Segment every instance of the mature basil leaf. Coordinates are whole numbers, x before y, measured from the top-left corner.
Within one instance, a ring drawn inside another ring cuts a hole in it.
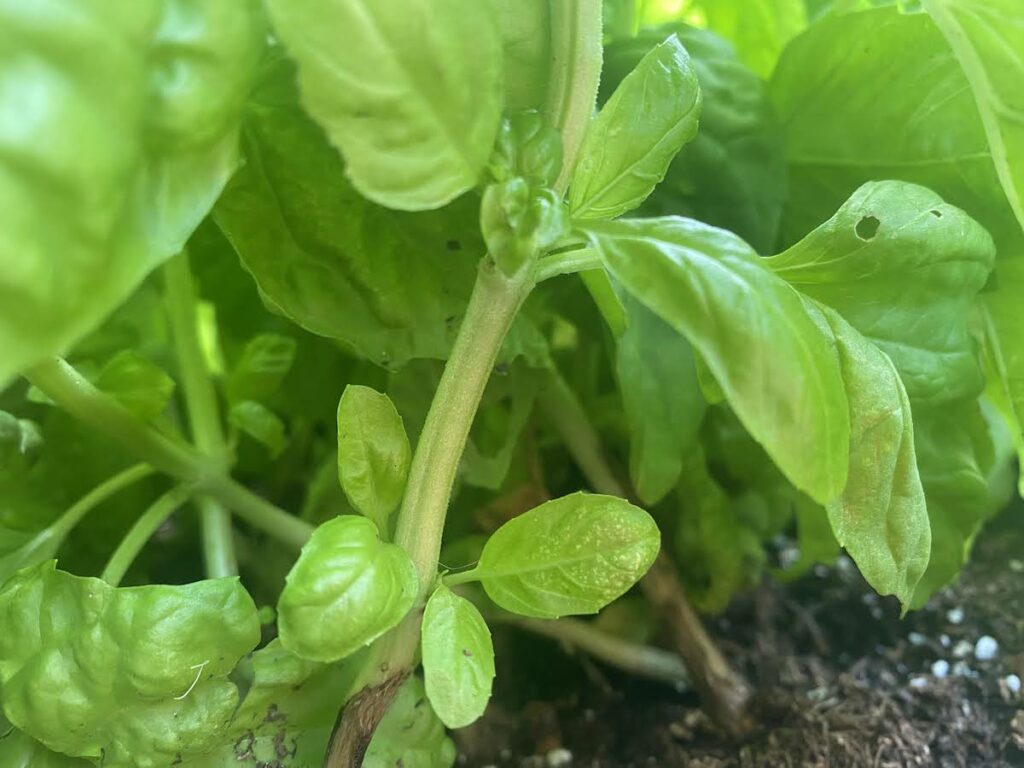
[[[651,47],[673,32],[688,50],[703,96],[700,123],[696,137],[677,154],[663,180],[639,210],[645,216],[684,215],[732,231],[750,243],[760,253],[771,253],[775,245],[786,189],[786,168],[782,133],[768,98],[765,84],[739,60],[729,44],[710,31],[678,23],[645,31],[635,38],[614,41],[606,47],[602,81],[602,94],[609,93]]]
[[[43,3],[0,2],[0,92],[5,93],[0,118],[0,228],[4,233],[0,264],[0,389],[13,374],[65,350],[91,330],[138,286],[147,273],[178,251],[209,209],[236,164],[236,120],[264,36],[256,0],[214,4],[175,0],[144,0],[114,7],[83,5],[72,0],[53,0]]]
[[[54,752],[20,731],[12,730],[8,733],[0,736],[0,764],[6,768],[87,768],[95,764],[88,761]]]
[[[989,428],[976,401],[962,401],[930,410],[914,409],[914,437],[921,480],[925,491],[932,534],[931,558],[915,592],[912,607],[922,607],[933,593],[953,580],[967,560],[974,537],[983,522],[1004,505],[1005,499],[992,497],[988,479],[995,462],[994,447]]]
[[[550,0],[491,0],[501,33],[504,63],[505,101],[507,109],[527,109],[544,110],[548,107],[552,61],[551,9]]]
[[[243,400],[232,405],[228,415],[230,424],[266,447],[272,457],[278,457],[284,449],[286,443],[285,426],[281,418],[260,403],[250,400]]]
[[[804,0],[698,0],[698,4],[705,14],[708,27],[734,44],[741,59],[760,76],[766,78],[770,75],[788,41],[800,32],[807,24]]]
[[[275,29],[299,63],[304,103],[346,158],[348,176],[362,195],[384,206],[407,210],[434,209],[475,186],[491,152],[502,112],[502,50],[498,29],[488,4],[469,0],[268,0],[268,7]]]
[[[94,383],[97,388],[111,395],[132,412],[146,420],[153,420],[163,413],[175,390],[175,383],[161,368],[131,350],[124,350],[111,358],[100,371]]]
[[[696,75],[686,51],[676,37],[672,36],[646,54],[633,72],[626,76],[590,126],[581,147],[570,190],[570,208],[575,218],[613,218],[640,205],[664,176],[669,164],[680,148],[696,135],[701,106],[701,94]]]
[[[927,566],[931,549],[931,533],[925,495],[918,471],[910,402],[896,367],[887,355],[860,334],[837,313],[826,309],[823,318],[834,335],[850,408],[851,437],[849,478],[841,496],[825,505],[835,538],[848,552],[870,585],[882,595],[894,594],[906,608]]]
[[[410,768],[450,768],[455,763],[456,751],[454,744],[446,735],[443,725],[433,712],[421,681],[413,675],[403,685],[387,713],[375,732],[363,762],[364,768],[390,768],[401,765]]]
[[[215,217],[257,283],[266,303],[311,332],[338,339],[359,355],[387,368],[396,368],[415,357],[446,358],[473,285],[477,262],[486,249],[479,233],[478,203],[466,196],[440,211],[414,214],[397,213],[369,203],[344,180],[342,162],[319,128],[300,110],[292,65],[278,54],[267,58],[245,115],[243,147],[247,162],[233,178],[215,209]],[[535,360],[543,346],[521,320],[514,326],[503,352],[503,360],[525,353]]]
[[[1024,46],[1024,7],[1012,0],[984,3],[968,0],[954,4],[944,0],[927,0],[925,7],[953,49],[970,84],[985,131],[996,172],[1019,225],[1024,228],[1024,110],[1019,97],[1024,70],[1024,63],[1018,53]],[[998,281],[986,298],[988,314],[988,339],[994,369],[1003,387],[1004,414],[1012,425],[1020,454],[1024,457],[1024,347],[1019,341],[1024,335],[1024,314],[1019,309],[1020,296],[1024,286],[1024,242],[1019,237],[1011,247],[1001,246]]]
[[[281,640],[287,649],[305,659],[327,662],[342,659],[368,644],[398,623],[413,606],[418,589],[418,579],[415,567],[403,549],[380,540],[377,526],[365,517],[341,516],[318,527],[290,572],[278,603],[278,622]]]
[[[382,534],[387,535],[389,518],[401,502],[404,493],[411,457],[411,447],[401,418],[389,397],[370,388],[356,385],[348,385],[344,391],[338,406],[338,476],[342,487],[352,505],[375,523]]]
[[[987,231],[964,212],[946,203],[931,190],[903,182],[887,181],[866,183],[827,221],[794,246],[764,262],[803,293],[835,309],[893,360],[913,402],[931,405],[978,395],[984,385],[976,346],[968,325],[977,293],[985,283],[995,258],[995,248]]]
[[[595,613],[630,588],[650,567],[659,549],[660,535],[656,524],[646,512],[617,497],[576,493],[540,505],[506,523],[493,534],[483,549],[477,570],[487,595],[501,607],[519,614],[543,618],[556,618],[563,615]]]
[[[5,631],[0,639],[0,678],[5,716],[22,731],[56,751],[116,765],[168,765],[182,752],[217,744],[239,700],[235,686],[226,679],[236,662],[259,642],[259,623],[254,603],[236,579],[221,579],[180,586],[150,586],[116,589],[97,579],[76,577],[56,570],[52,561],[19,572],[0,590],[0,615]]]
[[[485,621],[473,604],[441,584],[433,593],[427,603],[421,628],[422,641],[421,645],[426,692],[435,712],[448,728],[461,728],[477,720],[483,713],[490,698],[494,674],[494,651],[489,630]]]
[[[228,397],[231,401],[238,402],[245,400],[266,401],[279,387],[291,368],[295,359],[297,345],[294,339],[278,334],[267,333],[256,336],[247,342],[238,360],[232,368],[226,380],[226,388]]]
[[[845,486],[849,455],[849,420],[845,394],[835,353],[807,313],[798,294],[763,266],[749,246],[731,233],[676,216],[657,219],[588,224],[588,235],[610,272],[640,301],[689,339],[722,387],[741,421],[796,486],[821,502],[835,498]]]
[[[686,339],[632,296],[625,295],[621,298],[627,310],[628,322],[626,330],[617,340],[616,373],[630,429],[629,471],[633,487],[641,500],[648,505],[655,505],[674,487],[683,465],[683,456],[696,440],[706,406],[698,381],[693,351]]]

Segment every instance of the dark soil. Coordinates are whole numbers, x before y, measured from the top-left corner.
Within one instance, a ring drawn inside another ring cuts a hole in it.
[[[732,662],[745,673],[758,690],[754,710],[760,728],[743,743],[730,742],[703,716],[694,695],[634,679],[580,657],[567,657],[555,644],[505,628],[497,631],[498,677],[494,701],[482,721],[457,734],[461,765],[545,768],[661,767],[672,768],[907,768],[999,768],[1024,765],[1024,700],[1019,689],[1024,673],[1024,521],[1020,509],[1004,514],[978,538],[972,561],[958,585],[937,595],[926,608],[900,619],[897,605],[870,592],[848,559],[789,584],[768,583],[736,601],[727,613],[708,624]],[[977,660],[978,640],[987,635],[998,643],[994,659]]]

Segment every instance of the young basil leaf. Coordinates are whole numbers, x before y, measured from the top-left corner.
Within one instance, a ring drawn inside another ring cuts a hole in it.
[[[398,765],[414,768],[451,768],[456,759],[456,749],[451,739],[447,737],[443,725],[432,710],[422,682],[412,675],[401,687],[395,700],[375,732],[363,762],[364,768],[391,768]]]
[[[330,662],[345,658],[395,626],[413,607],[418,589],[418,579],[415,567],[403,549],[380,540],[377,526],[365,517],[341,516],[318,527],[289,573],[278,603],[278,621],[281,640],[287,649],[305,659]]]
[[[489,5],[473,0],[270,0],[267,4],[275,29],[299,63],[304,103],[346,158],[348,176],[362,195],[380,204],[396,209],[419,210],[438,207],[475,186],[490,154],[502,115],[502,56],[500,36]]]
[[[175,383],[161,368],[131,350],[123,350],[108,361],[99,373],[94,383],[97,388],[111,395],[129,410],[147,421],[155,419],[164,412],[175,388]]]
[[[910,402],[896,367],[886,354],[860,334],[837,313],[826,308],[822,318],[834,336],[846,388],[850,411],[851,436],[849,480],[841,496],[825,505],[835,538],[848,552],[869,584],[881,595],[896,595],[903,606],[909,607],[915,588],[927,566],[931,547],[931,533],[925,496],[918,471]]]
[[[516,177],[504,182],[489,185],[484,192],[480,210],[480,226],[489,252],[506,275],[513,276],[544,251],[570,232],[570,220],[564,204],[556,193],[548,189],[534,189],[522,178]]]
[[[582,145],[570,188],[570,206],[573,216],[580,219],[613,218],[640,205],[664,176],[669,164],[680,148],[696,135],[702,95],[686,50],[674,35],[648,53],[633,72],[624,79],[590,126]]]
[[[0,591],[0,619],[6,631],[0,637],[0,667],[4,712],[16,727],[56,752],[117,764],[170,765],[181,752],[218,745],[238,702],[237,690],[227,677],[239,659],[257,644],[260,634],[256,607],[237,579],[220,579],[179,586],[150,586],[116,589],[97,579],[77,577],[57,570],[52,561],[18,572]]]
[[[985,283],[995,259],[995,247],[987,231],[964,212],[946,203],[931,190],[905,182],[888,181],[866,183],[826,222],[783,253],[763,262],[803,293],[835,309],[892,359],[913,402],[931,405],[978,395],[983,385],[977,350],[968,325],[978,292]]]
[[[342,487],[351,504],[361,513],[375,522],[381,532],[387,536],[389,517],[400,504],[404,493],[411,457],[411,447],[401,418],[389,397],[364,386],[348,385],[339,402],[337,418],[338,432],[338,476]]]
[[[490,698],[495,671],[493,646],[486,622],[472,603],[441,584],[432,594],[426,605],[421,631],[422,659],[426,692],[435,712],[448,728],[461,728],[477,720],[483,713]]]
[[[490,172],[496,181],[502,182],[521,176],[530,186],[541,188],[553,186],[563,165],[562,138],[543,112],[532,111],[512,111],[503,119],[494,150],[489,163]]]
[[[771,253],[775,247],[786,191],[786,168],[783,135],[762,80],[739,61],[731,45],[710,31],[678,23],[645,31],[635,37],[613,41],[606,47],[601,92],[607,95],[636,65],[647,51],[673,32],[687,49],[703,96],[698,135],[674,157],[664,178],[640,209],[643,216],[682,215],[735,232],[761,253]]]
[[[278,457],[286,446],[285,426],[282,420],[274,413],[260,403],[250,400],[243,400],[232,405],[228,415],[228,419],[231,425],[266,447],[272,457]]]
[[[921,479],[927,502],[932,534],[931,558],[914,594],[912,608],[921,608],[938,589],[953,581],[967,560],[974,537],[984,521],[1004,506],[1006,499],[992,496],[988,481],[995,464],[994,446],[989,427],[976,401],[963,401],[932,409],[914,409],[914,437]]]
[[[693,349],[683,336],[630,295],[623,295],[622,300],[627,312],[628,324],[625,331],[617,340],[616,373],[630,430],[629,470],[632,484],[639,498],[647,505],[657,504],[675,485],[683,464],[683,456],[696,440],[706,406],[697,378]]]
[[[487,595],[502,608],[523,615],[541,618],[555,618],[565,615],[594,613],[629,589],[651,566],[659,550],[660,535],[656,524],[646,512],[617,497],[577,493],[547,502],[507,522],[492,535],[483,549],[477,570]]]
[[[805,309],[799,294],[768,270],[745,242],[728,232],[680,217],[588,224],[588,236],[610,272],[635,297],[690,340],[720,384],[741,421],[795,485],[822,503],[837,497],[845,485],[849,460],[849,420],[845,392],[834,352]]]
[[[231,370],[226,381],[227,398],[233,402],[239,402],[244,400],[265,401],[276,391],[291,368],[296,356],[296,342],[291,337],[269,333],[256,336],[247,342],[238,361]]]
[[[144,0],[114,7],[83,6],[73,0],[56,0],[43,6],[6,2],[0,5],[0,25],[5,35],[0,91],[6,95],[0,108],[0,123],[8,127],[0,138],[0,224],[0,270],[4,275],[0,313],[0,389],[14,374],[65,350],[90,331],[131,293],[151,270],[180,250],[213,203],[236,164],[237,117],[265,36],[256,0],[217,4],[167,0]],[[29,119],[25,104],[37,104]]]

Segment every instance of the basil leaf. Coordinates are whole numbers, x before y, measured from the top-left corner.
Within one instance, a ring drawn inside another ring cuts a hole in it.
[[[674,487],[682,468],[684,455],[696,440],[706,406],[698,381],[693,351],[686,339],[632,296],[624,295],[622,299],[629,319],[626,329],[617,339],[616,373],[630,430],[629,473],[636,495],[647,505],[655,505]]]
[[[304,659],[326,662],[342,659],[368,644],[397,624],[413,606],[418,589],[417,570],[403,549],[380,540],[376,525],[365,517],[341,516],[319,526],[302,550],[300,557],[289,573],[278,603],[278,622],[281,640],[286,648]]]
[[[803,0],[700,0],[699,4],[704,11],[708,28],[727,39],[735,46],[740,58],[755,72],[765,79],[769,76],[788,41],[798,34],[807,24],[806,10]]]
[[[56,570],[52,561],[19,572],[0,590],[0,618],[6,630],[0,638],[0,672],[4,713],[15,726],[54,751],[114,764],[171,764],[180,752],[217,745],[238,703],[237,690],[227,677],[239,659],[259,641],[259,623],[254,603],[236,579],[220,579],[179,586],[150,586],[116,589],[97,579],[78,577]]]
[[[228,415],[229,423],[242,432],[266,447],[272,457],[278,457],[286,446],[285,426],[281,418],[260,403],[250,400],[243,400],[232,405]]]
[[[837,361],[824,336],[807,313],[798,294],[766,268],[746,243],[728,232],[675,216],[657,219],[588,224],[588,236],[610,272],[635,297],[690,340],[720,384],[741,421],[795,485],[821,503],[836,497],[845,486],[849,455],[849,425],[847,403]]]
[[[678,23],[642,32],[636,37],[614,41],[606,47],[601,90],[610,92],[651,47],[673,32],[688,50],[703,96],[698,135],[675,156],[663,180],[639,210],[644,216],[683,215],[732,231],[752,245],[759,253],[770,253],[775,246],[786,190],[786,168],[782,133],[762,80],[741,63],[728,43],[710,31]]]
[[[228,399],[234,402],[249,400],[260,402],[267,400],[278,388],[293,365],[296,353],[296,342],[290,337],[277,334],[268,333],[255,336],[247,342],[238,360],[229,373],[226,383]]]
[[[850,408],[851,439],[849,480],[841,496],[827,504],[826,508],[835,538],[848,552],[868,582],[879,594],[894,595],[908,608],[915,589],[928,564],[931,547],[931,532],[925,496],[918,470],[910,401],[894,364],[887,356],[833,311],[825,310],[824,319],[834,335]]]
[[[687,52],[674,35],[650,51],[622,82],[591,124],[581,147],[570,190],[570,209],[575,218],[613,218],[640,205],[663,177],[673,157],[696,134],[701,105],[700,89]]]
[[[147,421],[154,420],[164,412],[175,390],[175,382],[160,368],[131,350],[123,350],[110,359],[102,369],[94,382],[97,388],[111,395],[129,410]]]
[[[483,713],[490,698],[495,671],[494,664],[494,651],[489,630],[483,618],[473,604],[441,585],[433,593],[427,603],[422,624],[422,656],[426,693],[438,717],[448,728],[461,728],[477,720]]]
[[[179,250],[212,205],[236,165],[237,118],[264,36],[256,0],[219,4],[194,3],[183,0],[147,0],[109,7],[85,6],[71,0],[55,0],[42,6],[8,2],[0,4],[0,27],[3,31],[0,89],[5,95],[0,115],[0,231],[4,232],[0,259],[0,389],[15,374],[72,346],[128,297],[148,273]]]
[[[976,346],[968,324],[977,294],[985,283],[995,259],[995,248],[987,231],[964,212],[946,203],[931,190],[900,181],[866,183],[828,220],[788,250],[763,262],[805,294],[835,309],[893,360],[912,402],[931,405],[978,395],[984,386]]]
[[[976,401],[962,401],[934,409],[915,409],[914,436],[920,474],[927,502],[932,534],[931,558],[914,594],[912,608],[922,607],[937,590],[953,581],[967,560],[974,537],[983,522],[1004,505],[1005,499],[992,498],[989,488],[989,477],[994,467],[994,447],[989,428]]]
[[[377,728],[363,761],[364,768],[392,768],[399,765],[414,768],[451,768],[455,761],[456,751],[454,744],[446,735],[443,725],[432,710],[422,682],[413,675],[401,687],[395,700]]]
[[[479,232],[478,202],[467,196],[439,211],[411,214],[391,211],[370,203],[344,180],[344,165],[319,128],[301,111],[292,65],[279,54],[268,56],[245,114],[243,144],[246,163],[235,175],[215,209],[216,220],[253,276],[266,303],[312,333],[338,339],[349,350],[381,366],[395,370],[413,358],[446,359],[475,279],[476,265],[485,248]],[[542,344],[521,320],[514,325],[501,357],[504,361],[523,353],[532,361],[542,358]]]
[[[437,207],[475,186],[490,154],[497,132],[502,109],[502,54],[500,37],[489,6],[476,0],[269,0],[267,4],[275,29],[299,63],[304,103],[346,158],[348,178],[364,197],[391,208],[419,210]]]
[[[651,566],[659,550],[660,535],[656,524],[646,512],[617,497],[576,493],[540,505],[504,524],[488,539],[476,570],[488,596],[502,608],[523,615],[541,618],[556,618],[563,615],[595,613],[630,588]]]
[[[88,768],[94,764],[88,761],[60,754],[52,751],[20,731],[12,730],[8,733],[0,736],[0,764],[7,768]]]
[[[383,534],[387,535],[389,517],[400,504],[404,493],[411,457],[411,447],[401,418],[389,397],[364,386],[348,385],[339,402],[337,418],[338,430],[338,476],[342,487],[352,506],[374,522]]]
[[[552,9],[549,0],[492,0],[492,6],[501,32],[504,67],[505,104],[508,109],[515,110],[527,109],[547,110],[551,80],[553,42],[551,28]]]

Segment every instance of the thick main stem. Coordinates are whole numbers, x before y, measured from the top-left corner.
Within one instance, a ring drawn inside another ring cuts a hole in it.
[[[26,374],[27,378],[61,408],[119,444],[127,453],[217,499],[249,524],[299,549],[311,535],[312,528],[305,522],[285,512],[238,484],[216,467],[212,467],[208,459],[180,441],[173,440],[149,426],[113,398],[100,391],[63,360],[53,359],[34,368]]]
[[[739,737],[749,729],[748,705],[751,693],[747,684],[728,664],[706,631],[699,617],[690,604],[671,557],[662,549],[655,563],[640,582],[643,592],[658,614],[666,623],[674,647],[683,660],[708,713],[720,728]],[[630,499],[636,504],[635,495],[618,480],[605,457],[600,440],[577,397],[557,372],[541,396],[541,407],[559,432],[581,470],[595,491]]]
[[[164,266],[166,298],[192,436],[196,446],[223,473],[229,465],[229,452],[223,433],[216,392],[200,347],[196,320],[198,299],[190,267],[187,251],[183,251]],[[238,571],[234,548],[230,514],[214,497],[201,495],[195,499],[200,512],[204,559],[207,575],[213,578],[235,575]]]
[[[395,542],[409,554],[418,572],[421,600],[427,596],[436,579],[443,530],[450,498],[468,435],[500,348],[519,308],[533,286],[531,274],[508,278],[488,256],[482,260],[467,310],[430,407],[411,464],[406,490],[396,525]],[[336,726],[324,768],[358,768],[375,729],[399,689],[399,683],[412,672],[422,613],[415,609],[397,628],[376,643],[359,681],[362,689],[347,703]]]

